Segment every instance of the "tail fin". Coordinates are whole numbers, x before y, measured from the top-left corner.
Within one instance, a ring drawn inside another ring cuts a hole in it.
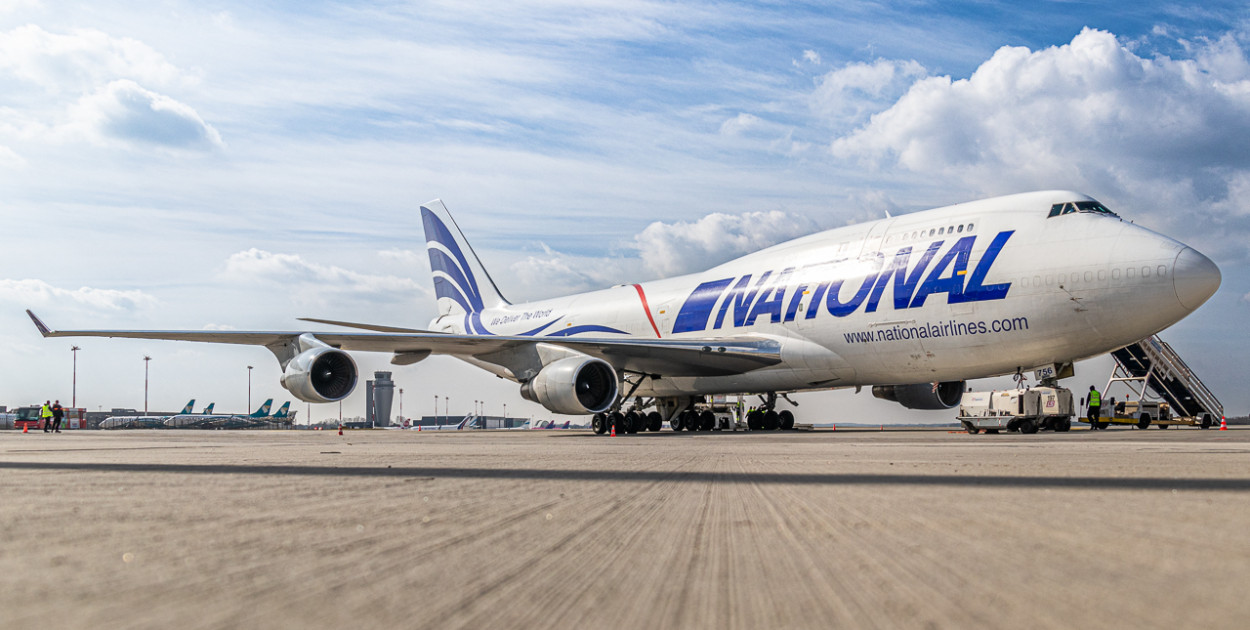
[[[291,403],[290,401],[287,401],[274,413],[272,417],[277,418],[284,418],[288,417],[289,410]]]
[[[182,410],[179,414],[189,414],[193,412],[193,406],[196,399],[191,399]]]
[[[438,311],[440,315],[465,315],[465,331],[472,334],[488,334],[476,317],[470,317],[485,309],[505,306],[510,303],[504,298],[440,199],[421,205],[421,212],[436,295],[438,299]]]
[[[204,409],[202,413],[205,414],[209,414],[213,413],[214,405],[215,407],[215,402],[208,404]]]
[[[270,410],[273,400],[274,399],[270,398],[265,401],[260,407],[257,411],[250,415],[253,417],[263,417],[269,415]]]

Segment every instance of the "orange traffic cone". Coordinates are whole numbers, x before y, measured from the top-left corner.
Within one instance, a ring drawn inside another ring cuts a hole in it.
[[[1227,430],[1226,421],[1225,417],[1221,417],[1221,423],[1220,430],[1222,431]]]
[[[419,424],[418,427],[418,432],[421,432],[422,430],[422,425]]]
[[[611,426],[611,430],[610,437],[616,437],[616,433],[615,424],[614,422]]]
[[[29,424],[27,423],[23,425],[23,434],[28,434]]]
[[[341,436],[343,435],[343,429],[341,425],[340,425],[338,429],[338,435]]]
[[[833,427],[833,431],[837,432],[836,431],[836,424],[834,424]]]

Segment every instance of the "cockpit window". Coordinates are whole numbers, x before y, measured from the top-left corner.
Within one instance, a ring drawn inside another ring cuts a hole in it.
[[[1103,214],[1118,218],[1118,216],[1100,203],[1095,201],[1077,201],[1052,205],[1048,217],[1049,218],[1080,212],[1081,213],[1092,213]]]

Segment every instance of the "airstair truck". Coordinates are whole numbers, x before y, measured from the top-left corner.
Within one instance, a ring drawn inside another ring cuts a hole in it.
[[[1060,432],[1069,431],[1073,412],[1073,397],[1071,391],[1065,388],[1045,386],[1031,388],[965,393],[961,400],[958,419],[969,434],[977,434],[983,430],[987,433],[997,433],[1002,430],[1017,431],[1027,434],[1037,433],[1041,429],[1048,429]]]

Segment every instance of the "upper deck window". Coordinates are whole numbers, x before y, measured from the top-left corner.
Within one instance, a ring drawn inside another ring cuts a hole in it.
[[[1077,201],[1052,205],[1049,213],[1048,218],[1080,212],[1081,213],[1093,213],[1109,215],[1118,218],[1118,216],[1100,203],[1096,201]]]

